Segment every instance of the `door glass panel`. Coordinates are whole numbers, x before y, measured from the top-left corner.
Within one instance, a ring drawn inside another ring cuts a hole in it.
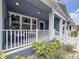
[[[30,18],[23,17],[22,20],[23,23],[30,23]]]
[[[32,19],[32,24],[35,24],[36,26],[36,20],[34,19]]]
[[[30,25],[28,24],[23,24],[22,27],[22,29],[28,29],[29,30],[30,29]]]
[[[11,18],[11,27],[9,28],[14,29],[19,29],[20,23],[19,18],[20,20],[20,16],[16,15],[13,15],[12,13]]]
[[[36,25],[32,25],[32,29],[36,29]]]
[[[32,29],[36,29],[36,19],[32,19]]]
[[[30,29],[30,18],[22,17],[22,29]]]

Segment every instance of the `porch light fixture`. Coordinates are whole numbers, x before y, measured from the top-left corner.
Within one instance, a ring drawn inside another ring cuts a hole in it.
[[[37,12],[37,14],[40,14],[40,12]]]
[[[16,5],[19,6],[19,4],[20,3],[16,2]]]

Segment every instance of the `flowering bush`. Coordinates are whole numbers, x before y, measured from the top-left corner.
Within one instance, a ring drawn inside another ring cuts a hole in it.
[[[14,57],[13,55],[13,59],[25,59],[25,58],[19,55],[15,55]]]
[[[59,49],[61,46],[59,40],[58,41],[55,37],[51,43],[49,43],[50,48],[54,50]]]
[[[53,42],[52,40],[49,44],[45,44],[41,42],[34,42],[32,43],[33,49],[36,55],[40,57],[42,57],[45,59],[58,59],[56,58],[60,59],[63,59],[63,56],[61,55],[64,55],[59,52],[60,50],[59,51],[60,47],[60,42],[55,38],[54,37]],[[40,58],[40,59],[41,59],[42,58]]]
[[[7,59],[7,57],[5,53],[1,51],[0,54],[0,59]]]

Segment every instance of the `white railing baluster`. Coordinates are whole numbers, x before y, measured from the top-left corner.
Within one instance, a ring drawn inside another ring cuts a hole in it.
[[[24,46],[26,43],[26,31],[24,31]]]
[[[36,30],[35,32],[35,42],[36,40]]]
[[[6,35],[6,49],[8,49],[8,31],[5,31]]]
[[[27,30],[26,32],[26,45],[27,43]]]
[[[33,30],[32,33],[32,43],[34,40],[34,36],[33,38],[34,32]]]
[[[36,39],[35,34],[35,30],[34,33],[34,42]]]
[[[22,30],[21,32],[21,46],[22,44]]]
[[[28,45],[29,43],[29,30],[28,32]]]
[[[11,43],[10,48],[12,48],[12,30],[10,30],[10,45]]]
[[[27,32],[27,45],[28,43],[28,30]]]
[[[33,37],[34,35],[34,42],[35,40],[35,30],[34,33]]]
[[[18,35],[18,47],[19,45],[19,31],[17,31],[18,33],[17,37]]]
[[[32,35],[32,32],[30,30],[30,44],[32,41],[32,37],[31,39]]]
[[[25,34],[23,30],[23,36],[22,34],[23,38],[23,46],[24,44],[24,34]]]
[[[28,40],[29,42],[27,43],[30,43],[30,31],[28,31]]]
[[[32,31],[32,39],[34,43],[34,31]]]
[[[34,41],[33,34],[34,34],[32,30],[31,35],[32,43]]]
[[[24,30],[24,46],[26,44],[26,40],[25,35],[26,32]]]
[[[14,47],[16,47],[16,31],[14,31]]]

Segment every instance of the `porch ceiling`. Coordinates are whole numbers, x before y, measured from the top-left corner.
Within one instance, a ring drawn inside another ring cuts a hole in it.
[[[49,7],[44,4],[39,0],[6,0],[7,8],[8,11],[11,11],[19,13],[30,16],[38,18],[44,20],[48,20],[49,16],[48,18],[48,15],[51,10]],[[19,2],[20,5],[18,6],[16,6],[16,2]],[[37,13],[40,12],[40,14]]]

